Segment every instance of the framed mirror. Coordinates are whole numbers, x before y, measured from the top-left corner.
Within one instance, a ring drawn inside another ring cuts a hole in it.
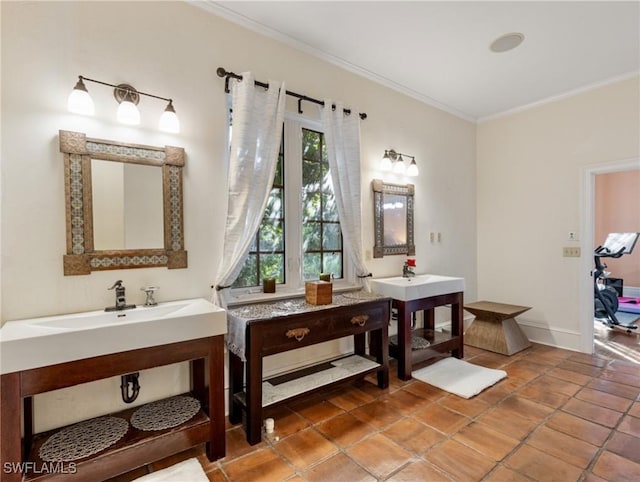
[[[63,256],[64,275],[85,275],[93,271],[152,267],[187,268],[187,253],[184,249],[183,219],[182,170],[184,163],[184,149],[170,146],[160,147],[120,143],[115,141],[87,138],[84,133],[60,130],[59,134],[60,150],[64,155],[67,254]]]
[[[414,184],[396,184],[386,183],[379,179],[373,179],[372,184],[374,199],[374,219],[375,241],[373,255],[375,259],[388,255],[415,255],[414,232]]]

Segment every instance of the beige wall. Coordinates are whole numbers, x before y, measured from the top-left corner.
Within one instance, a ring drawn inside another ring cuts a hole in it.
[[[534,308],[518,318],[531,339],[576,349],[580,348],[580,302],[588,299],[579,292],[579,286],[589,274],[579,258],[562,258],[562,246],[582,246],[582,256],[591,256],[593,247],[567,240],[569,231],[581,233],[582,172],[590,166],[622,160],[640,158],[640,78],[636,77],[478,125],[477,135],[478,253],[478,298],[530,306]]]
[[[594,248],[603,244],[608,234],[614,232],[640,232],[640,170],[602,174],[595,176],[595,221],[594,225],[595,239]],[[640,289],[640,242],[633,253],[616,259],[612,258],[606,258],[607,270],[611,272],[611,277],[622,278],[625,288],[631,287]]]
[[[230,23],[185,2],[2,2],[2,268],[2,321],[62,313],[99,309],[113,303],[113,292],[107,291],[116,278],[124,280],[130,302],[143,303],[141,285],[159,285],[158,301],[210,296],[210,287],[220,259],[226,210],[225,151],[225,98],[222,81],[215,74],[217,66],[238,72],[250,70],[261,80],[276,79],[285,80],[289,89],[315,97],[341,100],[370,117],[362,123],[363,241],[369,252],[373,245],[373,211],[370,180],[381,176],[375,164],[385,149],[393,148],[415,156],[421,170],[420,178],[410,180],[416,185],[416,246],[419,271],[466,277],[468,299],[476,299],[475,125],[423,104],[339,68]],[[150,269],[97,272],[87,276],[63,277],[62,264],[65,242],[63,165],[57,138],[58,129],[81,131],[92,137],[155,145],[184,146],[187,158],[184,173],[185,238],[190,268],[182,270]],[[173,97],[183,133],[171,136],[157,131],[156,124],[165,104],[144,97],[141,102],[142,125],[133,129],[114,123],[116,106],[110,88],[86,84],[96,104],[96,117],[86,118],[66,112],[66,99],[79,74],[113,83],[129,82],[142,91]],[[111,379],[36,397],[36,430],[41,430],[121,408],[119,379]],[[140,403],[188,389],[185,365],[142,372]],[[337,348],[333,345],[274,360],[268,368],[274,372],[332,355]],[[374,276],[393,276],[401,271],[403,256],[368,261]],[[443,233],[443,241],[437,245],[427,242],[430,230]],[[305,112],[314,115],[314,106],[305,104]]]

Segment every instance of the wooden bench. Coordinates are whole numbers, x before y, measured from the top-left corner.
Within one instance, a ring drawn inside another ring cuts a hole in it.
[[[464,334],[464,344],[506,355],[511,355],[531,346],[530,342],[517,323],[515,317],[531,309],[530,307],[521,306],[487,301],[479,301],[463,305],[464,309],[475,315],[475,319]]]

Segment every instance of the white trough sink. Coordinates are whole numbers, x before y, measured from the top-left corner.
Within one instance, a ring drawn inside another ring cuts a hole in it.
[[[465,291],[465,282],[464,278],[427,274],[419,274],[414,277],[406,278],[400,276],[387,278],[374,279],[370,280],[370,285],[373,292],[402,301],[407,301]]]
[[[6,322],[0,330],[0,374],[8,373],[98,356],[224,334],[227,330],[226,311],[203,299],[193,299],[161,303],[154,307],[138,306],[134,309],[113,312],[95,311],[12,321]]]

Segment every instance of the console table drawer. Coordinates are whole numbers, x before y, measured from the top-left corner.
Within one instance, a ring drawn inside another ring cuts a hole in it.
[[[262,344],[262,354],[266,355],[310,345],[329,340],[353,335],[384,327],[387,323],[385,316],[386,309],[377,306],[356,308],[351,310],[325,310],[312,316],[306,314],[277,319],[261,324],[260,328],[254,327],[251,334],[254,338],[251,343],[257,342]]]

